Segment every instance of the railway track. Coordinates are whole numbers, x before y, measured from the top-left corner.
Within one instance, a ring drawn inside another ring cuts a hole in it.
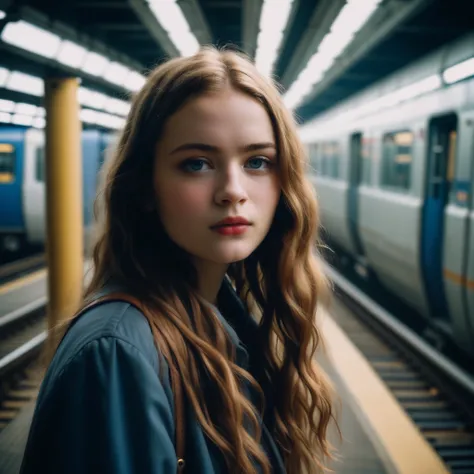
[[[36,397],[37,392],[42,373],[37,358],[46,339],[46,320],[45,316],[46,304],[46,296],[18,310],[0,317],[0,432],[12,420],[23,407]]]
[[[45,254],[37,254],[35,255],[29,256],[0,266],[0,285],[8,283],[13,280],[37,270],[44,268],[46,263],[46,259]]]
[[[457,474],[474,474],[474,375],[465,372],[393,317],[384,309],[365,295],[354,285],[334,270],[327,268],[328,273],[336,288],[337,299],[335,299],[332,313],[335,320],[346,333],[350,334],[351,340],[364,355],[430,444],[442,459],[450,472]]]

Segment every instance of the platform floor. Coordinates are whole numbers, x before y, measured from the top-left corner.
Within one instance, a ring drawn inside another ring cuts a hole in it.
[[[336,408],[336,412],[341,435],[335,430],[333,425],[330,430],[329,438],[335,449],[335,459],[327,466],[336,474],[384,474],[388,473],[377,453],[364,427],[357,416],[350,399],[350,395],[346,389],[343,381],[327,358],[323,356],[318,356],[318,362],[330,379],[339,400]]]

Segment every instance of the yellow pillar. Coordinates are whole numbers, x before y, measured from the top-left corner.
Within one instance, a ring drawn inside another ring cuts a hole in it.
[[[60,323],[71,316],[78,307],[82,298],[84,265],[83,260],[83,229],[81,123],[79,119],[79,107],[77,99],[78,82],[77,78],[47,78],[45,82],[46,130],[46,195],[47,241],[46,248],[48,268],[48,291],[49,295],[48,312],[48,323],[49,329],[57,328]],[[49,338],[48,350],[54,350],[56,345],[56,336]]]

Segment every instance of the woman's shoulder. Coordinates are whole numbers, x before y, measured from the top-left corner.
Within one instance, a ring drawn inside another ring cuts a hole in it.
[[[83,312],[70,326],[58,348],[52,363],[56,374],[60,373],[68,363],[75,359],[91,345],[99,346],[104,349],[113,347],[110,342],[131,348],[138,357],[158,371],[158,355],[151,329],[148,321],[141,311],[126,301],[108,301],[99,304]]]

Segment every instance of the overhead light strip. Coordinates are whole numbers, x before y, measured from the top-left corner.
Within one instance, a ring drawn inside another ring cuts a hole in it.
[[[322,80],[325,74],[352,41],[354,37],[367,22],[379,6],[381,0],[348,0],[332,24],[330,30],[325,36],[319,45],[318,49],[309,60],[307,65],[300,73],[287,92],[284,96],[284,102],[290,109],[294,109],[302,103],[305,96],[307,96],[316,84]]]
[[[192,32],[188,23],[181,9],[176,0],[147,0],[148,6],[155,17],[167,34],[182,56],[190,56],[196,53],[200,47],[199,43],[195,36]]]
[[[3,123],[33,127],[41,129],[46,126],[46,120],[44,117],[44,109],[29,104],[17,103],[10,101],[0,99],[0,122]],[[79,114],[79,118],[83,123],[94,124],[107,128],[117,130],[121,129],[125,124],[125,119],[108,113],[100,112],[90,109],[82,108]],[[33,111],[33,107],[37,109]]]
[[[113,85],[122,87],[133,92],[137,91],[145,84],[145,77],[138,72],[129,68],[120,62],[114,61],[94,51],[90,51],[72,41],[64,39],[53,33],[23,20],[7,23],[1,34],[1,39],[6,43],[81,71],[93,76],[100,77]]]
[[[293,0],[264,0],[261,13],[257,41],[257,47],[255,59],[255,63],[258,70],[264,75],[269,76],[272,74],[274,64],[277,58],[293,4]]]
[[[0,86],[11,90],[39,97],[44,96],[44,82],[41,78],[29,75],[16,71],[11,71],[5,68],[0,67]],[[78,92],[78,101],[80,104],[107,112],[124,116],[128,115],[130,108],[130,103],[84,87],[79,87]]]
[[[340,113],[335,118],[324,118],[322,126],[318,118],[314,121],[310,122],[305,126],[300,129],[304,135],[308,130],[310,134],[313,126],[317,126],[319,131],[323,132],[333,130],[335,126],[339,127],[343,124],[348,123],[374,112],[375,113],[387,108],[392,107],[408,100],[438,89],[442,87],[443,82],[440,74],[435,74],[377,98],[361,105]]]
[[[444,84],[449,86],[468,78],[474,77],[474,56],[468,59],[447,68],[440,74],[434,74],[416,82],[386,94],[376,99],[372,100],[338,115],[335,119],[324,119],[324,124],[322,128],[318,122],[318,129],[328,130],[333,129],[336,123],[339,125],[345,122],[349,122],[367,115],[399,104],[407,100],[412,99],[441,88]],[[301,130],[311,129],[312,125],[319,121],[319,118],[314,121],[307,124]]]

